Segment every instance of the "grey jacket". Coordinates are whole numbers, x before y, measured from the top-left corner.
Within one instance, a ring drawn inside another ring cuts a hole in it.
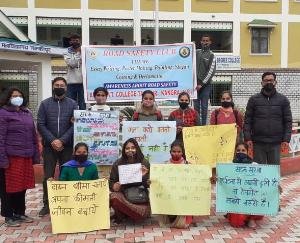
[[[60,100],[51,97],[42,101],[38,110],[37,123],[38,130],[42,137],[44,146],[49,146],[53,140],[58,139],[62,141],[65,146],[73,146],[73,111],[77,109],[77,105],[75,101],[67,97]]]
[[[74,52],[76,51],[72,48],[74,47],[69,47],[64,55],[64,59],[67,65],[67,80],[68,84],[78,84],[83,83],[82,73],[81,64],[81,53],[79,52]]]
[[[199,85],[203,85],[208,84],[212,82],[212,77],[214,76],[216,69],[216,61],[214,53],[210,50],[206,50],[198,49],[196,52],[196,64],[197,80],[197,84]]]

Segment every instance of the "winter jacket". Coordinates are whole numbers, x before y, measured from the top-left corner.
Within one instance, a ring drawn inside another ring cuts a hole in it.
[[[44,146],[49,146],[53,140],[58,139],[62,141],[65,146],[73,146],[73,112],[77,109],[77,105],[75,101],[67,97],[60,100],[52,97],[50,97],[41,102],[38,112],[37,123],[38,129],[42,137]]]
[[[275,91],[268,97],[263,90],[261,92],[252,96],[249,100],[246,109],[244,127],[244,135],[245,141],[251,140],[258,143],[269,143],[278,144],[282,142],[289,142],[291,137],[292,125],[292,117],[289,100],[283,95]]]
[[[9,164],[8,156],[17,156],[27,158],[32,158],[34,164],[39,162],[39,152],[37,139],[37,135],[35,126],[31,112],[25,107],[20,107],[19,111],[16,110],[16,107],[12,106],[4,106],[0,108],[0,168],[7,168]]]
[[[64,59],[67,65],[67,80],[68,84],[82,84],[83,82],[81,64],[81,53],[79,52],[74,52],[76,51],[72,48],[74,47],[69,47],[64,55]]]
[[[214,53],[210,50],[204,50],[200,49],[196,51],[196,64],[197,80],[197,84],[199,85],[203,85],[210,84],[212,81],[212,77],[214,76],[216,69],[216,61]]]

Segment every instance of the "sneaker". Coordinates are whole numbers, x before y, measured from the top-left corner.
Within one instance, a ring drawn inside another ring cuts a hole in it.
[[[18,222],[31,223],[35,220],[34,219],[26,215],[14,215],[14,219]]]
[[[50,213],[49,208],[48,206],[45,206],[40,210],[39,215],[41,217],[43,217],[49,214]]]
[[[257,224],[256,224],[255,220],[249,220],[248,225],[249,228],[256,229],[257,228]]]
[[[6,217],[5,219],[5,223],[7,226],[8,227],[19,227],[21,226],[18,221],[17,221],[12,217]]]

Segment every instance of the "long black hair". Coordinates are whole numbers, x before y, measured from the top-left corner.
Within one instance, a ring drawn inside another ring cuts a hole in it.
[[[5,92],[0,101],[0,107],[7,105],[7,106],[11,105],[10,103],[10,99],[11,97],[13,92],[16,91],[20,93],[21,93],[23,100],[23,102],[21,106],[25,106],[24,107],[27,105],[27,101],[24,95],[24,94],[19,88],[15,87],[9,87],[11,88],[7,88],[9,89],[3,92]]]
[[[135,139],[133,138],[129,138],[128,141],[127,139],[123,145],[122,150],[122,154],[121,159],[124,161],[128,161],[128,157],[125,152],[125,147],[126,147],[128,143],[130,143],[134,144],[135,148],[136,148],[136,152],[135,159],[136,161],[141,162],[144,160],[144,156],[139,145]]]
[[[83,142],[80,142],[76,144],[74,148],[74,154],[75,154],[77,150],[81,147],[85,147],[85,148],[87,151],[88,154],[89,150],[89,149],[87,144]]]

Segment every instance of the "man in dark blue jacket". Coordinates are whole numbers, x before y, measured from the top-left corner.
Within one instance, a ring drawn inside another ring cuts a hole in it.
[[[44,216],[49,214],[48,196],[47,189],[47,179],[54,177],[55,170],[57,162],[58,162],[60,166],[71,159],[73,148],[73,113],[76,108],[77,110],[77,105],[75,101],[65,96],[67,89],[67,81],[62,77],[57,77],[52,82],[52,86],[53,96],[42,101],[38,111],[37,124],[39,132],[42,137],[43,145],[44,174],[43,187],[44,194],[43,195],[43,200],[44,206],[39,213],[39,216]]]
[[[272,72],[265,72],[262,76],[262,88],[261,92],[250,97],[246,109],[244,125],[244,137],[250,148],[253,146],[254,157],[253,161],[263,164],[273,164],[280,165],[280,152],[281,146],[287,147],[291,138],[292,126],[292,115],[289,101],[286,96],[277,92],[275,86],[277,83],[276,78],[276,74]]]

